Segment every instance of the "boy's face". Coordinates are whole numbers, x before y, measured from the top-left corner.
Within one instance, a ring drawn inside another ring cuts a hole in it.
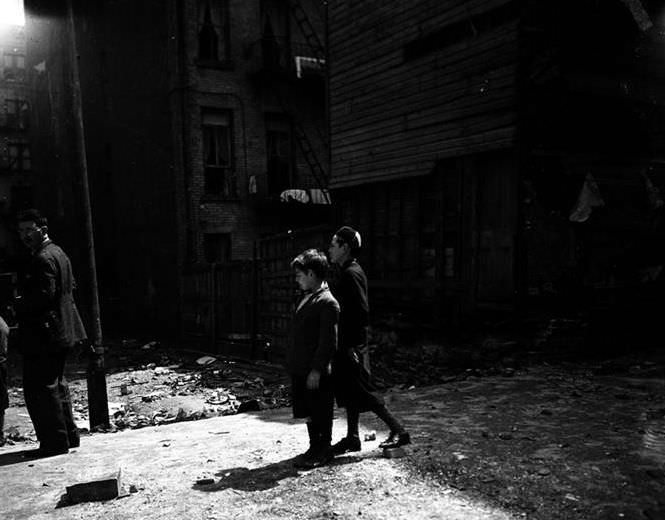
[[[297,283],[301,290],[308,291],[312,289],[316,284],[317,279],[312,270],[303,271],[295,268],[295,279]]]
[[[348,244],[340,244],[337,235],[333,235],[328,251],[330,263],[341,264],[348,250]]]

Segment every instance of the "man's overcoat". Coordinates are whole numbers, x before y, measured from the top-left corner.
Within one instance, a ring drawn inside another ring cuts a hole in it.
[[[73,297],[75,283],[69,259],[62,249],[48,239],[32,257],[24,276],[21,299],[19,305],[19,325],[22,348],[25,354],[40,353],[35,350],[68,348],[87,337]]]

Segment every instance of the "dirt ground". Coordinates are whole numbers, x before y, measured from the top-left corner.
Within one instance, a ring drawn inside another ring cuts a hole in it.
[[[68,455],[28,462],[20,454],[33,446],[19,390],[13,390],[7,425],[14,435],[13,444],[0,448],[0,509],[3,518],[168,518],[372,518],[408,518],[665,519],[665,356],[656,350],[637,352],[599,361],[540,360],[531,364],[516,364],[509,355],[477,365],[425,369],[419,363],[432,363],[435,349],[425,346],[393,358],[402,362],[387,366],[377,354],[377,375],[389,387],[384,398],[405,422],[414,440],[405,458],[385,459],[377,445],[388,432],[376,419],[364,413],[361,435],[377,432],[376,440],[364,442],[362,452],[337,458],[331,466],[300,473],[292,465],[294,457],[306,448],[305,426],[291,419],[285,378],[278,365],[221,358],[207,362],[201,353],[170,350],[156,345],[124,345],[134,353],[117,350],[117,359],[110,359],[109,400],[119,407],[113,419],[116,433],[96,433],[83,437],[81,447]],[[66,486],[104,473],[122,467],[124,483],[135,492],[121,499],[56,508]],[[79,418],[85,423],[84,389],[81,368],[74,367],[72,381]],[[337,411],[335,438],[345,433],[344,416]],[[485,343],[483,348],[495,351],[506,343]],[[213,484],[196,485],[201,478],[213,478]]]

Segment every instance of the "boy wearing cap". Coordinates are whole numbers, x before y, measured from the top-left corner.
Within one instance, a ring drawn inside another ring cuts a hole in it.
[[[383,402],[376,394],[376,388],[372,383],[370,375],[368,340],[369,311],[367,277],[355,258],[362,245],[360,234],[354,229],[345,225],[337,231],[332,238],[329,250],[330,261],[340,266],[341,273],[339,280],[331,289],[340,306],[338,349],[333,362],[333,382],[338,405],[346,408],[347,420],[347,435],[333,446],[333,453],[338,454],[361,450],[358,427],[360,412],[372,411],[390,427],[390,435],[379,447],[384,448],[393,448],[410,443],[410,437],[400,422],[392,415]]]

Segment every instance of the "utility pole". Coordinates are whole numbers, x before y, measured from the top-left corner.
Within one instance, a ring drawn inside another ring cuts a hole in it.
[[[92,329],[90,333],[92,342],[87,374],[88,401],[90,430],[109,426],[108,401],[105,375],[104,358],[96,269],[94,242],[85,145],[85,135],[83,122],[82,101],[74,16],[72,0],[66,0],[67,14],[66,32],[67,38],[65,51],[69,62],[74,130],[75,164],[75,183],[83,217],[85,231],[84,235],[88,273],[87,287]]]

